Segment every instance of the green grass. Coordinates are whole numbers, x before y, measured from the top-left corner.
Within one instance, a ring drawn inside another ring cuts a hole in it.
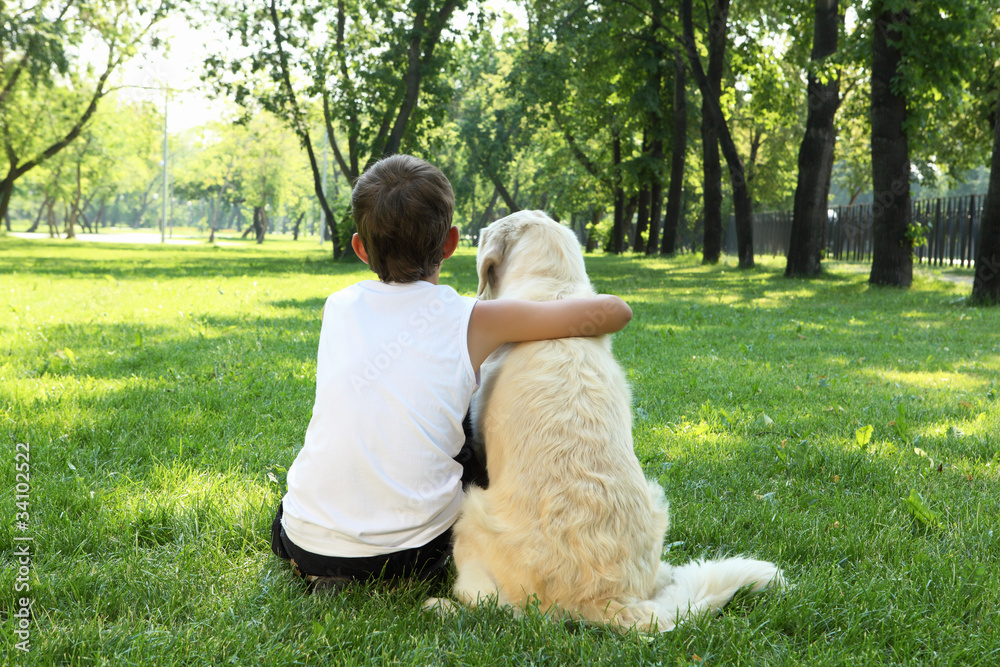
[[[625,297],[636,317],[615,339],[615,349],[633,385],[636,451],[648,475],[662,482],[673,508],[665,558],[676,563],[704,555],[743,553],[780,562],[795,588],[736,601],[721,615],[653,638],[549,621],[535,611],[516,619],[492,607],[442,620],[419,610],[425,596],[445,592],[421,584],[356,587],[336,596],[310,596],[268,549],[269,527],[287,468],[301,442],[311,410],[320,307],[328,293],[369,275],[361,264],[336,265],[312,242],[232,247],[102,245],[0,238],[0,423],[3,571],[0,577],[3,661],[39,664],[743,664],[864,664],[993,665],[1000,663],[1000,312],[966,307],[968,287],[923,276],[907,291],[870,289],[863,268],[831,262],[822,280],[784,280],[781,261],[764,259],[749,273],[725,264],[702,268],[691,256],[668,260],[595,256],[587,260],[596,288]],[[17,604],[14,536],[34,537],[30,567],[31,651],[25,655],[14,648]],[[15,443],[30,444],[30,520],[24,533],[15,524]],[[444,266],[442,279],[466,294],[475,289],[474,254],[465,248]]]

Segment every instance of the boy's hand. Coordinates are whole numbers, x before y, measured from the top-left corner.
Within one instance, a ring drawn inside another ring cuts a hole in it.
[[[504,343],[530,341],[578,336],[592,336],[614,333],[624,328],[632,318],[631,308],[620,298],[612,295],[600,295],[595,297],[566,299],[542,302],[507,299],[480,301],[475,305],[470,318],[468,341],[471,360],[476,370],[495,349]]]

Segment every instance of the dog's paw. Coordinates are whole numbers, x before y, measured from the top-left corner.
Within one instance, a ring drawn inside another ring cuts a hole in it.
[[[452,600],[445,598],[429,598],[422,604],[422,610],[435,613],[442,617],[453,613],[458,610],[458,605]]]

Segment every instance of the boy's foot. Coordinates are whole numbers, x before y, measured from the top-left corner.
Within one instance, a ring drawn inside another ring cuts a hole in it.
[[[308,592],[335,592],[341,589],[354,580],[354,578],[345,576],[325,576],[309,575],[302,573],[294,559],[290,559],[290,564],[294,573],[306,581]]]
[[[351,577],[339,576],[326,576],[306,575],[305,578],[307,585],[309,591],[314,593],[323,592],[329,592],[334,593],[340,590],[355,580]]]

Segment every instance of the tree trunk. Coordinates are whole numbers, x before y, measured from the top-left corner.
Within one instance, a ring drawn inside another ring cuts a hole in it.
[[[241,202],[231,206],[232,215],[229,224],[227,228],[231,228],[237,231],[242,227],[243,218]],[[245,232],[241,238],[245,238],[247,232]]]
[[[129,226],[134,229],[141,226],[141,221],[150,202],[150,195],[154,187],[163,176],[159,175],[151,179],[143,194],[138,207],[133,217],[129,222]]]
[[[723,233],[722,212],[722,175],[718,141],[718,128],[710,109],[711,95],[702,89],[702,114],[701,127],[703,162],[704,241],[703,246],[703,263],[714,264],[720,260]],[[723,72],[729,0],[715,0],[713,4],[712,21],[708,34],[708,49],[709,61],[707,77],[707,84],[714,91],[720,91]],[[694,40],[692,27],[691,42],[692,47]]]
[[[648,239],[645,245],[645,255],[651,255],[659,251],[659,235],[661,224],[662,198],[662,183],[659,176],[655,176],[652,182],[650,192],[650,209],[649,218],[650,218]],[[662,147],[659,150],[659,158],[663,158]],[[654,155],[658,152],[654,148]]]
[[[10,199],[12,196],[14,180],[17,179],[9,173],[0,183],[0,215],[6,215],[9,207]]]
[[[637,218],[636,229],[632,245],[634,252],[645,254],[646,244],[646,238],[643,237],[647,233],[649,226],[651,198],[651,190],[652,184],[647,180],[641,187],[637,199]]]
[[[104,220],[106,213],[107,194],[102,196],[98,210],[94,218],[93,225],[94,233],[98,232],[100,227]]]
[[[721,179],[721,169],[718,153],[716,136],[709,120],[703,114],[702,123],[703,171],[703,202],[704,212],[703,263],[714,264],[720,260],[723,231],[721,211],[722,200]]]
[[[58,231],[54,209],[56,201],[54,197],[49,200],[48,209],[46,219],[50,238],[57,238]]]
[[[483,228],[487,226],[494,213],[495,208],[499,195],[499,190],[495,187],[489,203],[483,211],[478,223],[473,231],[475,245],[478,246],[480,233]]]
[[[35,232],[39,226],[40,222],[48,207],[50,202],[50,198],[46,195],[37,215],[33,223],[26,231],[27,233]]]
[[[210,225],[210,235],[207,243],[214,243],[219,211],[221,204],[221,196],[217,196],[215,200],[212,203],[213,207],[212,212],[212,219]]]
[[[746,173],[719,103],[719,87],[713,87],[702,66],[694,37],[691,0],[683,0],[682,6],[684,37],[687,56],[703,99],[703,111],[706,107],[717,133],[717,139],[730,171],[736,225],[739,265],[742,270],[754,267],[752,206],[747,185]],[[730,0],[715,0],[715,18],[710,29],[710,40],[721,35],[724,40],[726,18]],[[709,236],[706,219],[706,245]],[[711,260],[706,251],[703,261]],[[719,240],[721,249],[721,219]],[[711,40],[709,49],[711,57],[712,47]]]
[[[638,204],[638,196],[632,196],[625,201],[622,220],[623,220],[623,229],[625,235],[623,239],[622,252],[626,252],[631,248],[634,241],[635,233],[635,228],[632,222],[635,215]]]
[[[591,222],[589,226],[590,231],[589,232],[585,248],[585,253],[592,253],[596,249],[598,240],[596,237],[596,227],[599,222],[603,212],[596,207],[591,210]]]
[[[76,210],[76,219],[80,227],[90,233],[94,233],[94,230],[87,216],[87,210],[91,205],[94,196],[93,192],[88,198],[83,198],[81,185],[78,177],[77,191],[75,197],[74,206]]]
[[[871,109],[872,132],[871,143],[874,204],[873,209],[873,256],[869,283],[875,285],[909,287],[912,282],[912,242],[907,235],[912,219],[910,200],[910,163],[908,151],[908,140],[904,128],[907,112],[905,96],[892,91],[892,83],[899,75],[901,52],[890,41],[898,42],[901,37],[901,29],[909,20],[909,11],[895,12],[885,8],[875,25],[873,45]]]
[[[253,223],[252,227],[255,231],[256,241],[257,244],[262,244],[264,240],[268,222],[265,209],[262,205],[254,207],[253,219]]]
[[[675,68],[672,123],[673,128],[672,145],[671,172],[666,211],[663,226],[663,234],[660,252],[664,255],[673,255],[676,251],[676,239],[679,226],[687,144],[686,66],[682,54],[677,54],[674,64]]]
[[[653,74],[650,89],[656,101],[656,108],[650,113],[648,154],[652,165],[648,175],[648,233],[644,239],[641,230],[638,235],[639,245],[635,250],[650,255],[659,250],[659,236],[661,224],[663,161],[663,143],[665,119],[661,103],[663,82],[663,67],[668,55],[667,50],[659,41],[654,39],[653,55],[657,63]],[[664,7],[657,1],[652,6],[654,17],[653,30],[662,22]],[[645,225],[641,217],[639,225]]]
[[[816,69],[822,61],[837,51],[838,31],[844,15],[839,15],[839,0],[815,0],[814,42],[811,57],[813,67],[808,75],[807,96],[808,107],[806,130],[798,155],[798,180],[795,194],[791,232],[785,275],[789,277],[809,277],[820,275],[828,216],[827,212],[836,138],[834,120],[840,104],[839,91],[839,72],[823,83]]]
[[[618,254],[623,253],[624,237],[624,193],[620,171],[621,157],[621,140],[617,128],[613,134],[613,172],[614,212],[613,225],[609,248],[611,253]]]
[[[645,161],[641,161],[638,177],[637,212],[635,230],[631,244],[633,251],[637,253],[645,253],[646,243],[646,236],[648,230],[651,199],[651,192],[652,182],[655,178],[655,172],[645,167]],[[651,158],[652,150],[652,144],[649,133],[657,131],[655,127],[644,128],[641,145],[643,158]]]
[[[75,239],[75,224],[79,214],[81,196],[82,192],[81,163],[77,161],[75,179],[76,186],[73,200],[69,205],[69,209],[65,223],[65,239]]]
[[[516,187],[513,197],[503,184],[501,180],[495,175],[491,169],[485,168],[491,182],[495,188],[495,192],[499,194],[508,208],[509,213],[513,213],[522,210],[515,201],[516,193]]]
[[[988,191],[981,220],[975,267],[976,271],[971,299],[973,303],[984,305],[1000,305],[1000,100],[998,100],[994,128],[994,142]]]

